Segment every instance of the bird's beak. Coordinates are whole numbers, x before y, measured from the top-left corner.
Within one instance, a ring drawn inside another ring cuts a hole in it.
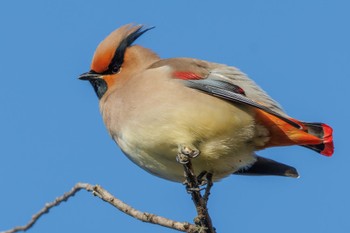
[[[82,80],[86,80],[90,81],[91,80],[95,80],[101,78],[101,75],[96,73],[92,71],[90,71],[85,73],[84,73],[79,76],[79,79]]]

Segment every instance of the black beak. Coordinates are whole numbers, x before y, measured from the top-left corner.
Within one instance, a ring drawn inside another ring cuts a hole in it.
[[[99,78],[100,78],[101,75],[94,72],[94,71],[91,71],[84,73],[79,76],[79,79],[82,80],[86,80],[90,81],[91,80],[95,80]]]
[[[107,84],[105,80],[103,79],[102,75],[95,72],[91,70],[91,71],[81,74],[79,77],[80,80],[86,80],[90,82],[90,83],[93,87],[99,99],[101,99],[107,90]]]

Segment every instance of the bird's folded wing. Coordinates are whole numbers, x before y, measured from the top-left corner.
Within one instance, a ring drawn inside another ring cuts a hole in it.
[[[288,118],[270,108],[263,105],[245,96],[244,89],[234,84],[225,81],[206,78],[208,79],[192,80],[190,79],[184,80],[186,86],[206,93],[210,95],[218,97],[226,100],[230,102],[237,103],[245,104],[259,109],[275,116],[293,126],[301,130],[302,126]]]

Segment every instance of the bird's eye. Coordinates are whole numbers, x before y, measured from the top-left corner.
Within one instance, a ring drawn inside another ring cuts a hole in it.
[[[119,66],[113,66],[112,71],[113,74],[119,73],[121,71],[121,67]]]

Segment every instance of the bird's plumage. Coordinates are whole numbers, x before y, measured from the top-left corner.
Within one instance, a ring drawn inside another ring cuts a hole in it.
[[[299,175],[294,168],[274,161],[256,156],[255,151],[272,146],[301,145],[328,156],[333,154],[332,130],[328,125],[320,123],[305,123],[289,117],[282,109],[280,105],[274,100],[254,82],[236,68],[224,65],[191,58],[178,58],[162,59],[150,50],[131,43],[148,30],[140,26],[126,25],[111,33],[97,48],[89,71],[80,78],[90,80],[100,100],[100,108],[104,122],[111,136],[130,159],[145,170],[163,178],[179,182],[183,181],[183,168],[175,159],[182,146],[200,151],[200,155],[192,160],[196,174],[206,171],[213,174],[214,180],[218,180],[233,173],[246,174],[277,175],[296,177]]]

